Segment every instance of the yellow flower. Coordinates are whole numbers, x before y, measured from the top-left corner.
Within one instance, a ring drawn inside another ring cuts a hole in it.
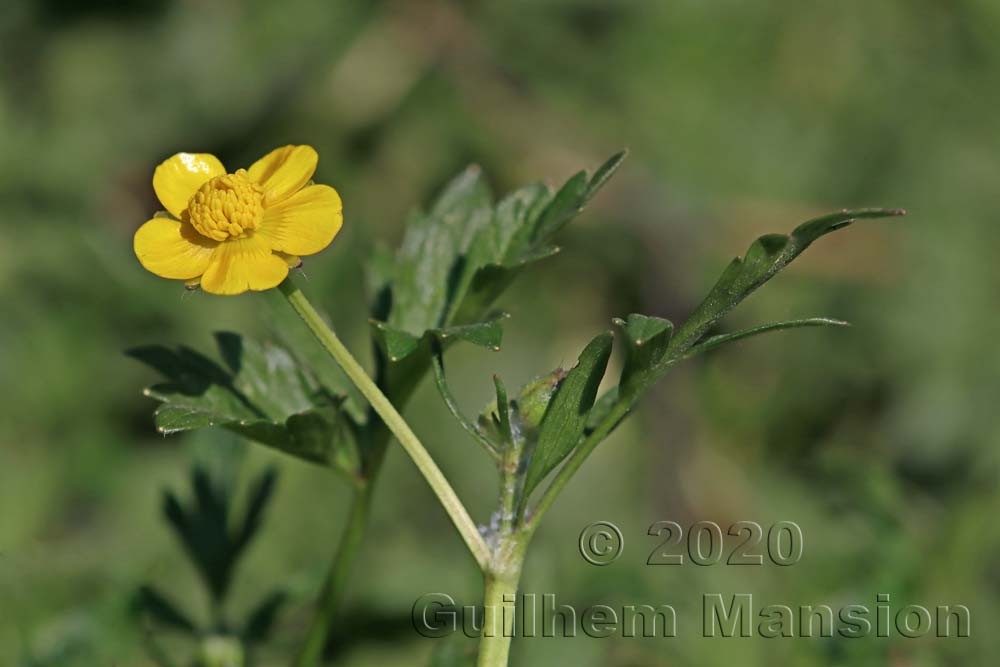
[[[310,183],[319,158],[313,147],[289,145],[272,151],[247,169],[228,174],[219,160],[211,154],[178,153],[160,164],[153,174],[153,188],[166,211],[143,224],[134,235],[134,251],[142,266],[163,278],[184,280],[214,294],[238,294],[250,290],[264,290],[277,286],[299,261],[299,256],[317,253],[329,244],[343,225],[342,204],[339,194],[332,187]]]

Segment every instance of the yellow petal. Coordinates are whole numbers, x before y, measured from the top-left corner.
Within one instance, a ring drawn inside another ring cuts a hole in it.
[[[309,255],[319,252],[329,244],[341,228],[343,219],[341,198],[333,188],[325,185],[310,185],[278,204],[266,207],[257,234],[266,237],[273,249],[296,255]]]
[[[315,171],[318,160],[318,153],[309,145],[289,145],[274,150],[254,163],[248,171],[250,178],[261,186],[265,193],[265,203],[273,203],[281,201],[298,191],[309,182]]]
[[[194,193],[209,179],[226,173],[223,165],[215,156],[205,153],[177,153],[159,165],[154,172],[153,185],[156,195],[164,207],[176,218],[180,219]]]
[[[288,265],[290,269],[298,268],[302,263],[300,256],[288,254],[281,252],[275,251],[275,254],[282,258]]]
[[[134,251],[141,264],[149,271],[161,277],[173,279],[192,279],[202,274],[207,268],[217,242],[206,238],[197,233],[190,224],[165,217],[157,217],[143,224],[134,235]]]
[[[201,288],[208,293],[228,295],[239,294],[248,290],[263,290],[275,287],[287,276],[289,267],[285,260],[273,253],[268,243],[257,234],[249,237],[228,240],[219,244],[212,255],[208,266],[201,278]]]

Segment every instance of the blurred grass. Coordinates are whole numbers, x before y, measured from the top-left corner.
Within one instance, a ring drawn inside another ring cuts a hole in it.
[[[776,317],[827,314],[854,322],[851,331],[792,332],[743,344],[678,371],[580,474],[541,531],[527,566],[526,587],[578,604],[671,603],[693,620],[701,592],[752,592],[784,604],[872,602],[877,592],[922,605],[965,603],[973,610],[973,637],[965,640],[708,641],[691,628],[674,641],[548,640],[515,644],[514,664],[645,665],[745,664],[892,665],[987,664],[1000,611],[998,456],[997,249],[1000,236],[999,6],[987,0],[800,3],[551,1],[366,3],[47,0],[6,3],[0,14],[0,298],[0,382],[5,389],[0,420],[0,596],[9,603],[0,619],[0,663],[42,665],[147,664],[126,611],[128,595],[144,579],[161,583],[192,607],[199,603],[197,582],[157,517],[160,488],[180,486],[190,458],[215,456],[228,437],[215,433],[165,440],[152,433],[150,404],[138,391],[150,376],[119,352],[141,342],[181,342],[206,347],[215,328],[262,334],[289,325],[284,305],[265,295],[225,299],[189,294],[142,271],[131,254],[131,233],[157,207],[149,181],[153,165],[177,150],[215,151],[228,166],[245,165],[276,144],[307,141],[320,149],[318,180],[337,185],[347,204],[347,226],[335,246],[306,265],[310,288],[357,349],[365,340],[360,261],[373,240],[398,240],[403,215],[468,162],[480,162],[499,192],[540,177],[554,182],[626,145],[633,150],[625,169],[565,236],[565,253],[529,276],[503,300],[513,315],[501,354],[456,349],[456,385],[470,413],[489,398],[489,373],[500,371],[511,386],[572,358],[611,317],[635,310],[681,319],[729,259],[762,231],[785,231],[813,213],[849,206],[906,206],[908,220],[858,227],[814,251],[729,319],[733,327]],[[351,616],[365,629],[342,656],[344,664],[413,664],[432,644],[386,636],[372,618],[400,616],[422,593],[443,590],[469,602],[478,597],[479,576],[423,482],[400,453],[393,451],[375,508],[375,520],[350,599]],[[241,465],[249,469],[275,459],[283,469],[277,502],[238,583],[238,605],[283,582],[298,596],[262,665],[283,664],[336,537],[346,490],[323,471],[251,448]],[[645,568],[643,534],[653,520],[798,520],[808,541],[804,562],[789,569]],[[460,492],[482,518],[492,506],[492,473],[426,387],[409,412]],[[614,566],[595,571],[574,552],[579,529],[597,518],[617,521],[634,547]]]

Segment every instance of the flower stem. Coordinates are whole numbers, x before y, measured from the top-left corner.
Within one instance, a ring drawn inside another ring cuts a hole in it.
[[[529,536],[523,532],[517,531],[501,538],[491,570],[484,571],[484,613],[477,660],[477,667],[508,667],[510,645],[515,633],[516,605],[517,591]]]
[[[323,651],[354,561],[364,536],[371,503],[371,485],[367,484],[355,489],[348,519],[324,585],[319,604],[319,609],[313,618],[304,643],[294,663],[294,667],[313,667],[318,663]]]
[[[446,510],[482,570],[487,568],[490,558],[490,551],[464,506],[421,442],[393,405],[377,386],[307,299],[290,276],[278,286],[280,290],[320,343],[362,394],[410,456]]]

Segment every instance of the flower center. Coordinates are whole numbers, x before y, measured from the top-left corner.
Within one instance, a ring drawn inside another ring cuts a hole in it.
[[[247,170],[241,169],[234,173],[215,177],[202,185],[189,201],[187,211],[189,221],[200,234],[217,241],[224,241],[230,238],[240,237],[259,226],[263,213],[263,192],[256,184],[250,181]]]

